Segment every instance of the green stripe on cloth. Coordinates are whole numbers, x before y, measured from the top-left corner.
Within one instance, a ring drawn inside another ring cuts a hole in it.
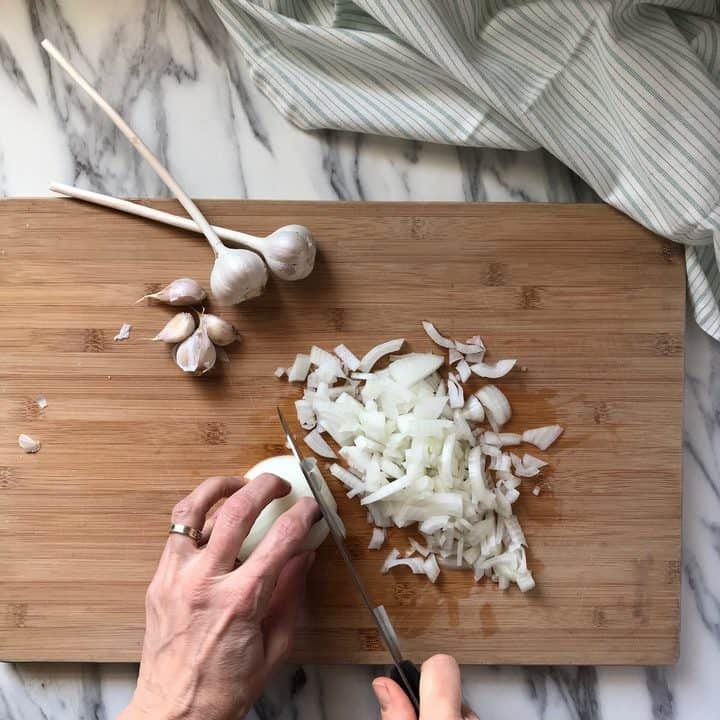
[[[575,171],[606,201],[660,235],[685,244],[689,291],[698,325],[720,341],[720,10],[715,0],[446,0],[211,0],[214,8],[243,52],[257,86],[286,117],[304,129],[330,128],[457,145],[529,150],[544,147]]]

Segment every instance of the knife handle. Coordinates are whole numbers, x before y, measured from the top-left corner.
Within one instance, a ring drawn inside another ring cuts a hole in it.
[[[416,713],[420,712],[418,706],[420,694],[420,671],[410,660],[404,660],[399,664],[414,694],[414,698],[411,696],[395,666],[392,667],[390,676],[401,688],[409,698],[415,709]]]

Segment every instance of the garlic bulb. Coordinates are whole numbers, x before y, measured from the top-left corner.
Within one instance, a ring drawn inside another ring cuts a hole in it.
[[[152,340],[155,341],[162,341],[168,343],[179,343],[186,339],[192,334],[196,327],[194,318],[192,314],[187,312],[181,312],[172,317],[163,328]]]
[[[281,227],[266,238],[263,244],[263,254],[272,272],[279,278],[290,281],[303,279],[311,273],[314,267],[316,252],[316,247],[309,230],[305,227],[294,224]]]
[[[202,324],[193,333],[190,337],[185,340],[176,348],[175,355],[176,364],[185,372],[201,375],[211,370],[216,361],[216,348],[209,338]]]
[[[27,453],[35,453],[39,451],[41,447],[41,442],[32,438],[26,434],[21,434],[18,438],[18,443],[19,447]]]
[[[240,335],[235,326],[223,319],[215,315],[209,314],[202,314],[200,322],[205,329],[211,341],[218,346],[226,346],[240,339]]]
[[[248,247],[261,255],[267,263],[272,273],[282,280],[299,280],[308,276],[313,271],[316,255],[316,247],[310,231],[304,226],[293,224],[282,227],[265,237],[258,237],[237,231],[218,228],[222,233],[223,239],[237,247]]]
[[[262,259],[252,251],[241,249],[228,249],[223,246],[217,253],[210,280],[212,294],[220,302],[226,304],[237,304],[260,295],[263,291],[267,282],[267,269]]]
[[[145,299],[152,299],[175,306],[188,306],[195,305],[203,301],[207,296],[206,291],[194,280],[190,278],[182,278],[173,281],[160,291],[150,294],[144,296],[136,302],[140,302]]]

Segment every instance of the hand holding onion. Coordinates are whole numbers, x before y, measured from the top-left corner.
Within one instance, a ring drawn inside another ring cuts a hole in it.
[[[303,600],[307,574],[315,555],[304,543],[320,516],[317,504],[310,498],[302,498],[274,521],[241,565],[236,568],[236,558],[257,518],[271,505],[291,493],[291,485],[276,475],[261,474],[250,481],[236,477],[210,477],[174,508],[172,521],[204,530],[203,535],[210,535],[205,544],[198,548],[186,535],[170,535],[146,597],[146,630],[138,683],[132,702],[120,717],[124,720],[192,717],[228,720],[245,716],[272,673],[285,658],[291,645],[297,616]],[[218,500],[228,499],[213,516],[209,512]]]

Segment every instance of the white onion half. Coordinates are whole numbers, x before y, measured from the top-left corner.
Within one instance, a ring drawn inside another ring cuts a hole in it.
[[[245,477],[251,480],[264,473],[275,474],[289,482],[292,489],[286,496],[272,501],[260,514],[242,545],[238,555],[240,561],[245,561],[267,533],[276,519],[304,497],[313,497],[312,492],[306,481],[297,461],[293,455],[271,457],[262,461],[245,473]],[[302,545],[302,550],[314,550],[319,547],[328,535],[329,530],[325,520],[321,519],[311,528]],[[328,490],[325,497],[333,508],[337,509],[336,502]]]

